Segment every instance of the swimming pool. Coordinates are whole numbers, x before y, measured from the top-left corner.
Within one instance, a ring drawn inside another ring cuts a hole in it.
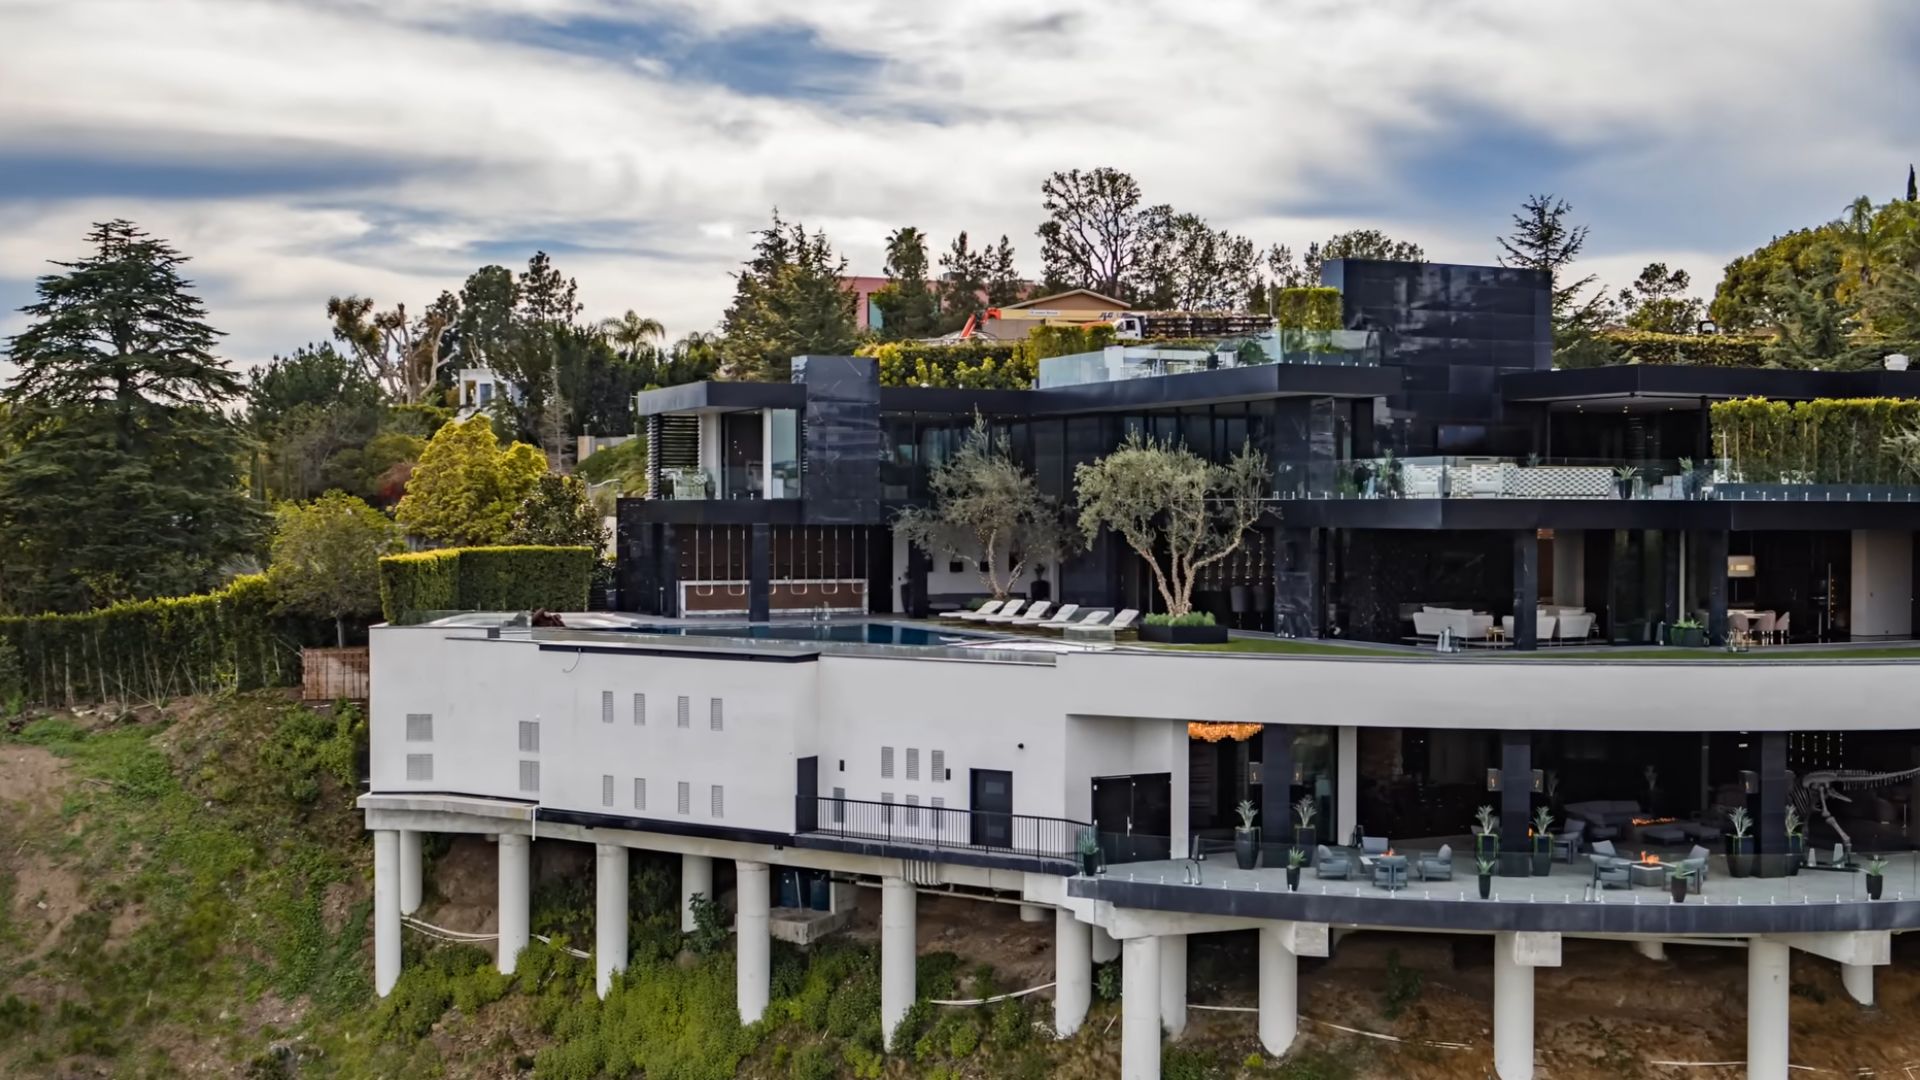
[[[960,640],[983,640],[992,635],[922,627],[882,621],[847,620],[822,623],[725,624],[717,625],[648,625],[635,628],[638,632],[674,635],[917,646],[938,646]]]

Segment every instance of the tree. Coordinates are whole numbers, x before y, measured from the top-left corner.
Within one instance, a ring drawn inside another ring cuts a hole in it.
[[[510,270],[500,265],[489,265],[476,270],[463,284],[458,300],[458,315],[450,340],[449,348],[459,368],[495,370],[495,359],[511,347],[515,334],[515,313],[519,303],[519,286]]]
[[[1109,167],[1099,167],[1083,173],[1078,169],[1053,173],[1042,183],[1043,207],[1049,217],[1038,229],[1045,286],[1049,292],[1082,287],[1117,299],[1131,300],[1150,252],[1146,229],[1151,211],[1142,209],[1139,185],[1129,174]]]
[[[246,391],[248,425],[258,432],[267,432],[300,406],[347,406],[357,408],[375,408],[381,403],[380,388],[352,361],[340,355],[330,343],[299,347],[286,357],[275,355],[267,364],[251,370]]]
[[[545,459],[536,448],[517,441],[503,450],[487,416],[481,415],[467,421],[444,424],[429,441],[407,483],[406,492],[396,508],[396,518],[412,534],[433,543],[454,546],[498,545],[505,537],[513,515],[541,475],[547,471]]]
[[[1357,229],[1335,235],[1318,247],[1317,258],[1309,258],[1308,267],[1312,282],[1318,284],[1320,267],[1327,261],[1338,259],[1356,259],[1409,262],[1424,262],[1426,257],[1423,248],[1417,243],[1395,240],[1378,229]]]
[[[218,336],[180,269],[187,259],[125,220],[96,224],[86,239],[93,251],[36,281],[37,300],[22,309],[29,323],[9,344],[9,358],[20,370],[0,398],[7,405],[5,437],[12,450],[0,464],[0,552],[10,604],[18,611],[79,610],[124,599],[188,593],[214,585],[221,564],[255,547],[265,516],[246,496],[240,471],[248,442],[227,409],[243,393],[240,378],[212,350]]]
[[[984,254],[984,283],[987,307],[1001,307],[1020,302],[1026,294],[1026,284],[1019,275],[1015,263],[1015,252],[1007,236],[1003,233],[997,243]]]
[[[1778,268],[1768,284],[1768,304],[1776,314],[1771,325],[1776,335],[1762,352],[1769,363],[1789,367],[1839,369],[1862,367],[1872,362],[1874,350],[1855,343],[1854,336],[1860,327],[1856,311],[1838,298],[1835,272],[1804,276],[1787,267]]]
[[[969,562],[995,599],[1004,599],[1033,564],[1055,564],[1075,547],[1055,502],[1041,493],[1035,478],[1014,463],[1005,447],[994,447],[984,420],[978,417],[954,455],[929,475],[932,506],[904,508],[895,518],[895,531],[924,550]],[[1008,566],[1003,576],[999,565],[1004,555]]]
[[[1198,215],[1171,212],[1167,207],[1155,207],[1148,212],[1149,253],[1142,270],[1143,286],[1142,304],[1158,309],[1234,311],[1245,307],[1259,286],[1258,271],[1259,255],[1252,241],[1223,229],[1215,231]]]
[[[1772,327],[1781,315],[1774,305],[1774,282],[1780,270],[1789,270],[1799,281],[1820,280],[1838,281],[1841,269],[1839,250],[1831,226],[1797,230],[1773,239],[1747,255],[1737,257],[1728,264],[1707,312],[1721,331],[1742,332]]]
[[[1247,529],[1260,518],[1269,470],[1265,456],[1248,443],[1224,464],[1214,465],[1182,446],[1148,440],[1136,432],[1107,456],[1075,467],[1080,529],[1089,544],[1103,527],[1115,531],[1149,566],[1168,615],[1184,615],[1192,610],[1192,592],[1201,570],[1232,555],[1241,546]]]
[[[605,546],[608,536],[600,515],[593,505],[586,485],[579,477],[549,473],[539,477],[513,513],[505,541],[512,544],[589,547],[597,552]]]
[[[1920,184],[1917,180],[1914,166],[1910,165],[1906,188],[1906,199],[1910,202],[1920,202]]]
[[[520,437],[531,437],[543,448],[554,467],[564,467],[568,438],[577,427],[562,398],[560,367],[569,348],[586,349],[588,339],[598,340],[597,335],[584,334],[573,321],[579,310],[576,281],[561,274],[544,251],[537,251],[528,261],[527,269],[515,280],[512,293],[516,301],[509,314],[505,336],[493,344],[488,367],[514,391],[494,397],[493,412],[507,430]],[[487,288],[497,293],[497,279],[489,280]]]
[[[987,298],[989,253],[974,249],[970,246],[968,232],[961,231],[940,258],[941,273],[939,292],[943,329],[947,332],[958,331],[993,303]]]
[[[653,318],[640,316],[630,308],[621,317],[605,319],[600,325],[600,329],[610,344],[628,361],[638,361],[657,351],[657,343],[665,337],[665,328],[661,322]]]
[[[1704,314],[1701,301],[1686,294],[1690,286],[1690,275],[1683,269],[1670,269],[1663,263],[1649,263],[1633,283],[1619,292],[1617,301],[1624,323],[1634,330],[1671,334],[1687,334],[1695,332]]]
[[[1501,265],[1537,270],[1546,273],[1550,281],[1552,320],[1556,351],[1580,347],[1598,328],[1607,313],[1605,293],[1600,291],[1582,301],[1581,294],[1596,281],[1592,275],[1570,281],[1569,267],[1583,248],[1588,236],[1588,226],[1571,224],[1568,219],[1573,207],[1550,194],[1528,196],[1519,212],[1512,216],[1513,229],[1507,236],[1498,238],[1502,250]]]
[[[889,340],[929,337],[937,331],[938,311],[936,297],[928,282],[928,260],[924,234],[911,225],[894,231],[887,240],[885,270],[889,283],[873,294],[873,301],[883,313],[882,336]]]
[[[443,365],[446,333],[458,321],[458,301],[451,293],[445,293],[418,318],[409,317],[404,303],[385,311],[376,311],[374,299],[353,295],[330,298],[325,309],[334,326],[334,337],[348,348],[366,378],[380,387],[391,400],[407,404],[423,402],[434,388]]]
[[[794,355],[848,355],[859,341],[854,315],[856,296],[842,285],[847,262],[834,253],[824,232],[808,233],[801,223],[786,223],[775,210],[771,224],[757,234],[754,255],[736,277],[736,295],[723,317],[722,357],[725,371],[731,378],[786,380]]]
[[[379,557],[405,550],[398,526],[360,499],[332,490],[309,503],[282,503],[276,509],[269,575],[284,610],[334,619],[338,645],[346,645],[346,617],[380,611]]]

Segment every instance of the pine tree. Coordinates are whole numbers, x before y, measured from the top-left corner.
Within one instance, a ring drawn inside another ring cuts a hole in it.
[[[723,317],[721,352],[726,373],[733,378],[786,380],[792,357],[800,355],[842,355],[851,353],[859,338],[854,318],[855,295],[841,284],[847,263],[835,254],[823,231],[809,234],[802,224],[784,222],[775,210],[771,224],[758,234],[754,255],[736,277],[736,294]]]
[[[962,230],[939,260],[942,271],[940,289],[943,331],[950,332],[962,329],[969,319],[981,313],[984,307],[981,297],[988,291],[987,268],[987,253],[971,248],[968,233]]]
[[[1911,202],[1920,202],[1920,186],[1916,182],[1916,174],[1914,166],[1910,165],[1907,187],[1907,200]]]
[[[882,335],[889,340],[924,338],[936,332],[937,315],[936,298],[928,282],[928,259],[924,234],[915,227],[907,226],[897,230],[888,237],[885,270],[890,283],[874,293],[873,301],[883,313]]]
[[[1605,293],[1599,292],[1583,301],[1579,297],[1596,279],[1592,275],[1569,282],[1567,268],[1582,250],[1588,236],[1588,226],[1571,224],[1567,219],[1573,207],[1553,195],[1530,195],[1519,213],[1513,214],[1513,230],[1508,236],[1497,238],[1504,252],[1500,259],[1501,265],[1545,271],[1549,276],[1552,292],[1552,317],[1556,349],[1573,345],[1595,329],[1605,309]]]
[[[987,305],[991,307],[1000,307],[1016,303],[1024,298],[1026,286],[1016,270],[1014,250],[1007,235],[1003,234],[995,245],[985,253],[984,273]]]
[[[94,251],[37,281],[37,301],[22,309],[30,324],[9,343],[10,358],[21,370],[4,392],[9,440],[17,451],[0,464],[0,559],[4,559],[6,600],[16,611],[79,610],[124,599],[193,592],[215,584],[222,563],[255,547],[266,518],[247,496],[241,477],[246,438],[224,407],[245,392],[238,374],[212,351],[218,335],[179,269],[186,260],[175,249],[123,220],[97,224],[86,239]]]

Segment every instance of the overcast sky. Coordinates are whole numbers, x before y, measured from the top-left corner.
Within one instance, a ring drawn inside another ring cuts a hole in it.
[[[519,267],[539,247],[579,281],[589,317],[637,309],[680,333],[716,324],[750,235],[772,208],[826,230],[857,272],[878,273],[886,231],[915,223],[942,247],[956,230],[1013,238],[1022,271],[1037,275],[1038,184],[1052,169],[1112,165],[1138,176],[1147,195],[1254,237],[1301,246],[1346,227],[1378,226],[1445,261],[1492,262],[1510,210],[1530,191],[1558,192],[1593,229],[1586,268],[1619,285],[1655,258],[1687,267],[1706,296],[1726,260],[1785,230],[1835,216],[1854,195],[1895,196],[1920,148],[1920,10],[1915,0],[1019,0],[0,0],[0,331],[12,330],[46,259],[76,256],[89,221],[127,216],[183,249],[232,358],[247,364],[326,335],[326,297],[354,291],[419,307],[488,261]]]

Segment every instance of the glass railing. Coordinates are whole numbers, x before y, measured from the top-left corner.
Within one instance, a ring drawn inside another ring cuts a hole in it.
[[[1613,856],[1543,846],[1538,854],[1512,853],[1500,856],[1487,888],[1489,900],[1514,903],[1748,906],[1842,904],[1920,900],[1920,854],[1909,847],[1836,850],[1829,844],[1785,855],[1733,854],[1729,839],[1703,844],[1661,845],[1618,842]],[[1262,835],[1252,849],[1253,865],[1245,869],[1231,837],[1195,836],[1176,846],[1165,836],[1098,832],[1098,855],[1091,865],[1094,875],[1127,882],[1167,886],[1397,899],[1415,902],[1481,902],[1477,860],[1469,837],[1386,843],[1386,851],[1365,851],[1337,845],[1298,845]],[[1296,887],[1289,884],[1290,851],[1300,851]]]
[[[1045,389],[1245,367],[1284,364],[1339,366],[1380,366],[1381,352],[1378,333],[1367,331],[1312,331],[1286,330],[1250,338],[1223,340],[1210,347],[1199,344],[1169,347],[1151,345],[1118,345],[1099,351],[1040,359],[1036,387]]]
[[[763,490],[763,469],[758,463],[746,466],[710,467],[667,467],[660,470],[656,489],[660,498],[675,500],[729,500],[773,498],[800,498],[802,481],[795,467],[776,465],[772,492]]]
[[[1275,494],[1281,498],[1331,499],[1582,499],[1702,500],[1714,498],[1719,474],[1714,462],[1703,466],[1691,462],[1461,456],[1387,457],[1317,462],[1281,462],[1275,469]]]

